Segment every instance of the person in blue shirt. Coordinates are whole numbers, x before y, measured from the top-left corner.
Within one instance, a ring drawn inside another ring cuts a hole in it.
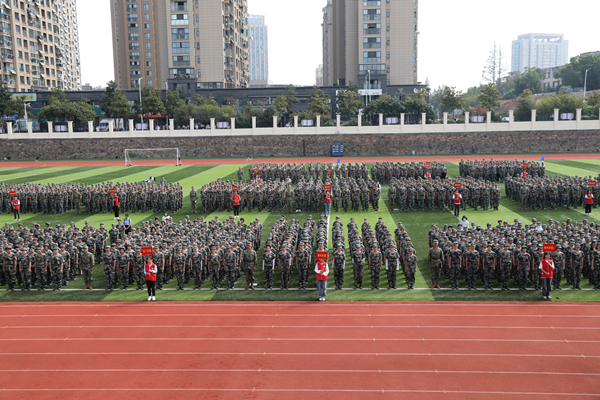
[[[126,213],[124,218],[123,223],[125,226],[125,233],[127,234],[131,233],[131,227],[132,221],[127,213]]]

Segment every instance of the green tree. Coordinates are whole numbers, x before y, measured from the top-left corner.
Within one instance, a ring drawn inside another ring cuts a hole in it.
[[[481,87],[480,91],[480,95],[478,96],[478,100],[481,105],[489,111],[491,111],[495,108],[500,106],[499,98],[502,96],[494,83],[491,82]]]
[[[323,123],[327,122],[330,118],[331,112],[329,104],[329,99],[325,93],[325,92],[315,85],[313,87],[313,91],[307,100],[307,108],[306,110],[311,116],[314,120],[317,116],[321,116],[321,120]]]
[[[543,93],[542,81],[544,78],[544,74],[542,70],[538,68],[527,68],[523,74],[513,75],[513,78],[515,82],[515,94],[520,95],[524,90],[528,89],[534,94]]]
[[[583,87],[585,79],[585,71],[588,70],[587,81],[587,90],[595,90],[600,89],[600,54],[589,54],[587,55],[572,57],[569,63],[557,71],[555,77],[562,79],[562,84],[566,86],[577,87]]]
[[[350,81],[347,89],[339,90],[337,97],[337,112],[344,113],[350,116],[357,115],[359,110],[363,106],[363,102],[361,97],[358,91],[358,86],[355,82]]]
[[[500,85],[503,78],[506,73],[507,69],[505,62],[502,46],[498,45],[494,43],[490,52],[482,73],[482,79],[485,81],[483,82],[492,83],[497,86]]]
[[[174,109],[171,115],[174,119],[175,125],[182,125],[189,124],[189,120],[193,117],[196,107],[195,103],[186,103],[182,100],[178,107]]]
[[[297,93],[292,85],[287,85],[283,93],[276,98],[274,102],[275,109],[277,110],[280,115],[285,115],[289,116],[293,112],[294,106],[298,101],[297,97]]]
[[[51,120],[55,122],[61,122],[72,121],[77,124],[84,125],[95,118],[96,114],[88,99],[83,99],[77,103],[73,103],[67,99],[65,93],[59,88],[55,88],[46,106],[41,109],[38,118],[43,122]]]
[[[113,81],[109,81],[103,97],[100,99],[100,107],[107,117],[112,117],[117,118],[125,116],[131,112],[131,107],[127,99],[122,91],[117,89],[117,84]]]
[[[96,113],[92,106],[87,98],[82,98],[78,103],[74,103],[74,112],[73,119],[74,123],[82,126],[86,125],[88,121],[92,121],[96,118]]]
[[[142,101],[141,105],[138,99],[134,104],[134,108],[136,112],[142,115],[166,115],[166,110],[164,104],[160,96],[161,94],[161,90],[157,88],[150,86],[146,86],[141,90]]]
[[[561,93],[553,96],[545,97],[537,106],[538,113],[542,115],[553,115],[555,109],[560,109],[559,113],[571,113],[575,114],[578,108],[583,109],[584,104],[583,102],[583,98],[578,98],[574,96],[568,88],[563,86]]]
[[[377,99],[371,102],[363,109],[363,113],[368,121],[372,124],[374,124],[380,114],[383,114],[383,118],[394,117],[400,117],[400,114],[404,112],[404,106],[399,100],[394,97],[387,94],[383,94]]]
[[[435,118],[435,114],[433,108],[429,105],[425,99],[426,90],[422,89],[416,93],[409,95],[407,99],[403,104],[403,112],[410,114],[414,114],[421,115],[422,113],[426,113],[426,120],[430,121]]]
[[[185,105],[185,101],[181,98],[178,91],[167,91],[165,100],[164,105],[166,112],[170,117],[174,118],[177,109]]]
[[[451,111],[454,115],[454,111],[458,109],[462,109],[463,99],[463,95],[462,91],[458,90],[454,87],[446,86],[442,91],[437,94],[441,110],[450,112]]]
[[[536,102],[533,97],[531,90],[525,89],[518,98],[518,106],[516,111],[515,109],[515,120],[520,121],[531,121],[531,110],[536,109]]]

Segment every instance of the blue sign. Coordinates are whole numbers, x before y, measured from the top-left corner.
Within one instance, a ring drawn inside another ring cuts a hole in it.
[[[541,161],[544,161],[545,159],[545,157],[543,156],[541,156]]]
[[[340,159],[337,159],[337,163],[339,164],[340,163]]]
[[[12,116],[3,115],[3,120],[8,121],[15,121],[19,119],[19,115],[17,114]]]

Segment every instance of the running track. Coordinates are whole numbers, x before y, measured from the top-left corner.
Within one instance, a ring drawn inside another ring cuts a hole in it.
[[[401,162],[435,161],[440,162],[457,162],[462,159],[479,160],[492,158],[496,160],[538,160],[542,155],[522,154],[504,154],[500,155],[480,154],[472,155],[444,156],[421,156],[345,157],[309,157],[297,158],[293,157],[283,158],[257,158],[249,161],[242,158],[238,159],[182,159],[182,165],[210,165],[268,163],[315,163],[320,162],[335,163],[338,158],[345,163]],[[109,160],[52,161],[29,162],[25,161],[6,161],[0,163],[0,167],[91,167],[124,166],[124,160]],[[550,154],[544,156],[546,161],[559,160],[594,159],[600,159],[600,153],[574,154],[563,153],[561,154]],[[155,162],[146,160],[136,160],[136,166],[149,165],[155,165]]]
[[[383,303],[160,303],[11,303],[0,306],[0,398],[35,399],[239,399],[442,399],[455,400],[600,398],[600,305],[565,303]]]

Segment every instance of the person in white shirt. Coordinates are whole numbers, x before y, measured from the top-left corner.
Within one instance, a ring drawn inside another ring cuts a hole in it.
[[[468,229],[469,227],[469,223],[467,218],[464,214],[460,223],[462,225],[463,229]]]
[[[166,212],[162,218],[162,222],[164,222],[168,223],[168,221],[170,218]]]

